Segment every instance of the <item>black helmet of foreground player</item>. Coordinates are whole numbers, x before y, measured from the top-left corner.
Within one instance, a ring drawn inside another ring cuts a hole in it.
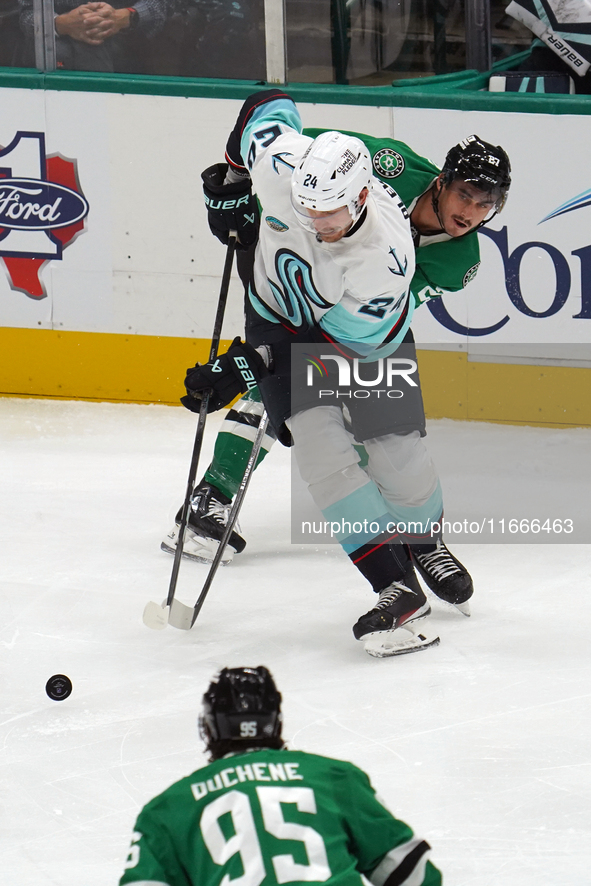
[[[249,748],[265,747],[281,749],[284,743],[281,737],[282,716],[280,712],[281,696],[268,669],[263,666],[254,668],[242,667],[233,669],[223,668],[212,681],[203,697],[203,709],[199,721],[200,733],[213,760],[219,759],[229,753],[240,753]]]
[[[472,185],[491,197],[494,201],[491,212],[472,231],[489,222],[504,207],[511,182],[511,168],[508,156],[502,147],[493,145],[481,139],[476,135],[471,135],[450,149],[446,157],[440,178],[440,187],[433,188],[432,195],[433,208],[440,222],[438,202],[442,187],[448,187],[457,179]]]

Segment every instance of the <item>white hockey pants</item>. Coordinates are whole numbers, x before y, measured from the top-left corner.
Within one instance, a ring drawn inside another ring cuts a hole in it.
[[[391,533],[396,541],[429,541],[430,522],[436,522],[441,518],[442,498],[437,472],[418,431],[402,434],[390,434],[364,442],[369,461],[366,470],[359,467],[359,457],[354,447],[352,435],[346,430],[342,410],[333,406],[325,406],[298,413],[287,421],[294,441],[294,453],[301,477],[307,484],[314,501],[328,521],[341,524],[341,530],[333,533],[348,553],[384,533]]]

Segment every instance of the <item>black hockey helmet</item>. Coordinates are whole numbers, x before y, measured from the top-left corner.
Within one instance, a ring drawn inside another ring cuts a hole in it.
[[[506,201],[511,181],[511,168],[508,156],[502,147],[493,145],[481,139],[476,135],[471,135],[450,149],[446,157],[442,171],[444,185],[448,185],[457,178],[470,183],[482,190],[495,196],[495,210],[500,212]]]
[[[259,746],[281,747],[281,696],[268,669],[262,665],[256,668],[242,667],[230,669],[225,667],[213,679],[203,697],[203,707],[199,722],[202,737],[211,751],[216,743],[238,743],[246,747]]]

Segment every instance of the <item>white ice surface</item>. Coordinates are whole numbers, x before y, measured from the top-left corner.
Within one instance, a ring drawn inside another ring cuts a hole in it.
[[[101,886],[118,883],[136,813],[152,796],[205,762],[195,726],[201,695],[212,674],[222,665],[269,665],[284,696],[285,734],[293,747],[351,760],[365,769],[392,810],[428,839],[448,886],[587,886],[591,881],[590,699],[591,569],[589,545],[466,545],[453,548],[472,572],[476,587],[470,620],[434,601],[431,625],[441,636],[440,647],[393,659],[372,660],[352,638],[351,625],[376,599],[337,547],[291,546],[289,520],[289,451],[276,446],[252,482],[240,521],[249,545],[230,567],[220,570],[194,630],[150,632],[140,621],[145,602],[166,597],[173,559],[158,548],[183,497],[196,419],[180,408],[0,399],[1,766],[0,886]],[[427,437],[440,466],[446,492],[453,499],[458,463],[467,463],[477,482],[495,483],[489,472],[501,444],[522,454],[525,478],[534,460],[542,474],[545,452],[559,441],[562,462],[588,458],[591,433],[434,422]],[[178,593],[183,602],[194,602],[206,573],[205,566],[182,562]],[[44,693],[46,679],[59,672],[73,680],[74,693],[64,702],[51,702]],[[219,417],[209,423],[202,465],[206,465]],[[520,482],[518,469],[511,474],[511,487]],[[479,461],[469,449],[477,440]]]

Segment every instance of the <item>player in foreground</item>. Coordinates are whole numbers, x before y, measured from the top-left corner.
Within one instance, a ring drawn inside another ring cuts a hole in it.
[[[361,886],[364,876],[374,886],[440,886],[442,875],[429,859],[429,843],[414,836],[410,827],[394,817],[377,798],[366,774],[350,763],[287,748],[281,736],[281,697],[268,670],[264,667],[224,669],[216,676],[203,697],[200,731],[212,762],[178,782],[147,804],[139,814],[120,885],[157,886],[276,886],[280,884],[324,883],[328,886]]]
[[[401,420],[396,408],[385,408],[379,416],[370,415],[362,401],[349,403],[354,434],[367,453],[367,473],[348,437],[341,407],[310,404],[291,417],[289,354],[293,342],[333,342],[371,360],[394,352],[402,342],[413,343],[408,330],[415,302],[408,288],[415,275],[415,250],[423,255],[414,291],[430,297],[430,269],[444,240],[470,232],[502,206],[509,183],[507,155],[473,137],[456,148],[455,167],[438,177],[436,168],[421,158],[423,188],[416,187],[417,201],[406,198],[415,228],[411,234],[406,208],[392,188],[371,173],[401,155],[376,151],[372,161],[365,144],[353,136],[324,132],[314,140],[302,135],[296,107],[286,95],[274,89],[247,99],[228,144],[229,169],[213,167],[230,184],[250,176],[262,206],[262,222],[249,291],[250,305],[246,340],[261,352],[252,354],[235,342],[225,363],[218,360],[214,367],[197,367],[188,373],[186,405],[197,405],[201,389],[214,386],[217,409],[248,386],[232,372],[232,359],[238,357],[261,382],[262,392],[274,429],[283,442],[294,440],[297,463],[319,508],[333,520],[356,506],[356,518],[379,526],[389,518],[422,526],[414,536],[416,565],[450,602],[463,604],[473,592],[470,577],[436,537],[430,539],[427,527],[438,521],[442,511],[441,491],[435,469],[420,440],[425,433],[420,387],[415,389],[411,416]],[[438,638],[425,637],[413,624],[431,611],[415,575],[407,547],[379,532],[371,537],[339,538],[353,562],[380,596],[377,606],[355,624],[354,633],[372,655],[393,655],[436,644]],[[211,491],[197,490],[195,511],[222,523],[222,501]],[[478,248],[474,236],[471,243],[453,241],[460,262],[470,259],[461,282],[478,262]],[[481,158],[477,176],[466,166],[464,153],[470,145]],[[449,289],[460,288],[457,265],[438,282]],[[447,592],[442,586],[451,576],[456,586]]]

